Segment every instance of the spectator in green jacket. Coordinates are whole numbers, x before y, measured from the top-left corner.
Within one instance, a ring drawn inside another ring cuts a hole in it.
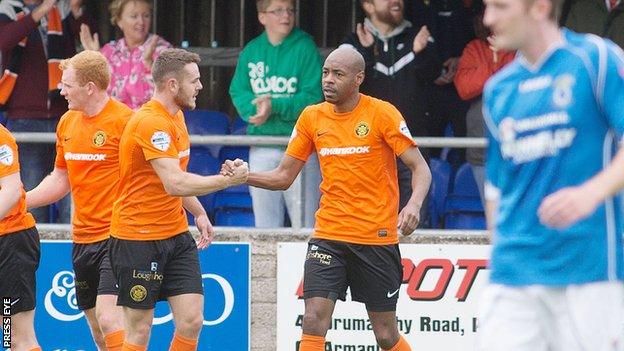
[[[321,101],[321,60],[315,44],[311,36],[298,28],[294,28],[296,11],[293,0],[257,0],[258,19],[265,29],[263,33],[249,42],[241,52],[230,88],[230,94],[236,108],[242,119],[248,123],[247,135],[289,136],[292,132],[296,121],[305,107]],[[320,175],[318,160],[314,155],[306,164],[303,174],[303,192],[301,185],[301,175],[288,190],[277,192],[256,188],[250,188],[256,227],[274,228],[284,226],[284,208],[286,207],[293,225],[300,223],[306,227],[314,227],[314,213],[318,210]],[[284,147],[251,146],[249,156],[250,171],[259,172],[276,169],[284,153]],[[295,217],[297,193],[303,193],[303,219]]]

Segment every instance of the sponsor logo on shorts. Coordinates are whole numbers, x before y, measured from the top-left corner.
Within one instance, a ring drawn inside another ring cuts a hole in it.
[[[136,285],[131,288],[130,293],[130,297],[136,302],[140,302],[144,301],[147,296],[147,291],[145,287],[141,285]]]
[[[89,285],[87,281],[80,281],[76,280],[75,283],[76,288],[79,289],[84,290],[89,288]]]
[[[133,274],[132,277],[136,279],[139,279],[147,281],[147,282],[152,281],[162,281],[164,276],[155,271],[149,271],[133,270]]]
[[[323,253],[316,251],[311,251],[313,250],[309,251],[307,255],[306,260],[318,260],[320,264],[331,265],[332,255]]]
[[[96,147],[100,147],[104,145],[106,142],[106,135],[104,131],[98,131],[94,134],[93,139],[93,143]]]
[[[171,143],[171,138],[169,134],[165,132],[161,131],[157,131],[152,135],[151,140],[151,142],[154,147],[159,150],[164,151],[168,150]]]
[[[369,133],[370,131],[370,127],[367,122],[362,121],[360,122],[358,122],[355,128],[355,133],[357,137],[362,138],[366,137]]]
[[[387,292],[387,298],[391,298],[396,295],[399,291],[399,288],[398,288],[393,292]]]
[[[13,164],[14,158],[13,150],[7,145],[3,145],[1,146],[0,147],[0,163],[6,166],[9,166]]]
[[[360,147],[350,146],[352,147],[332,148],[321,148],[319,152],[320,156],[341,155],[364,154],[370,153],[370,146],[358,146]]]
[[[106,157],[106,154],[96,154],[76,153],[66,152],[64,155],[65,160],[68,161],[105,161]]]

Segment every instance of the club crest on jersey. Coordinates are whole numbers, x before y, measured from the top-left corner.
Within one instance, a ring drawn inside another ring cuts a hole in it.
[[[104,131],[97,131],[94,135],[92,140],[94,145],[97,147],[99,147],[103,146],[106,142],[106,135]]]
[[[355,128],[355,133],[357,137],[362,138],[366,137],[369,133],[370,131],[370,127],[366,122],[360,121],[362,122],[358,122]]]
[[[165,132],[161,131],[155,131],[151,138],[151,142],[154,147],[159,150],[164,151],[168,150],[171,143],[171,138],[169,134]]]
[[[568,74],[564,74],[557,77],[554,82],[553,101],[556,106],[562,108],[567,107],[571,102],[573,97],[572,94],[572,88],[575,83],[575,79],[572,75]]]
[[[14,159],[13,150],[7,145],[3,145],[1,146],[0,147],[0,163],[6,166],[9,166],[13,164]]]

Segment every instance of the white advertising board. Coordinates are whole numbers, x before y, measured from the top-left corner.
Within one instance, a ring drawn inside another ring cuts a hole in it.
[[[491,247],[484,245],[433,245],[401,244],[404,272],[397,309],[397,321],[399,330],[414,349],[444,351],[473,350],[477,325],[477,310],[480,294],[488,279],[489,271],[486,267]],[[296,351],[301,335],[301,325],[304,308],[302,293],[303,266],[308,243],[279,243],[277,262],[277,351]],[[338,300],[326,339],[326,351],[379,351],[363,304],[351,301],[348,292],[346,303]]]

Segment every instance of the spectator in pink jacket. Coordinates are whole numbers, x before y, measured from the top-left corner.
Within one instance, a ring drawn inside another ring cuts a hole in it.
[[[123,34],[123,38],[109,43],[100,49],[97,33],[92,36],[88,26],[82,26],[80,36],[83,46],[87,49],[100,50],[107,59],[111,67],[111,83],[108,90],[109,94],[135,110],[150,99],[154,89],[151,72],[152,63],[160,54],[164,50],[173,46],[157,35],[149,33],[152,17],[151,1],[145,0],[114,0],[109,7],[111,15],[111,22],[119,28]]]

